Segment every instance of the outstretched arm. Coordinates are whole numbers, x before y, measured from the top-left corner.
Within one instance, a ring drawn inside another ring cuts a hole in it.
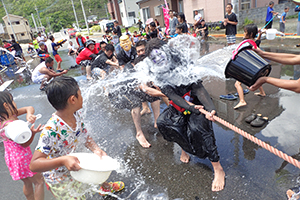
[[[253,48],[254,51],[264,58],[277,62],[282,64],[291,65],[295,65],[300,64],[300,55],[293,54],[281,53],[265,52],[258,48],[256,49]]]
[[[299,93],[300,93],[300,79],[296,80],[287,80],[270,77],[260,77],[256,82],[256,83],[249,88],[251,91],[255,91],[256,90],[265,83],[268,83],[277,87],[293,91]]]

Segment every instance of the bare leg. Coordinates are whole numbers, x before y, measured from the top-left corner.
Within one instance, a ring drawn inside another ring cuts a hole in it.
[[[241,83],[238,81],[236,81],[235,86],[237,90],[237,92],[239,96],[240,101],[239,102],[234,108],[235,109],[240,108],[238,107],[246,106],[247,104],[244,99],[244,94],[243,90],[241,86]]]
[[[142,147],[147,148],[149,148],[151,145],[146,139],[142,131],[141,126],[141,121],[140,108],[138,107],[131,109],[131,113],[133,120],[134,124],[136,128],[136,138]]]
[[[62,70],[61,65],[61,61],[57,62],[57,70]]]
[[[267,96],[266,95],[262,87],[263,86],[259,87],[259,91],[261,92],[255,93],[254,92],[255,95],[265,97],[263,96]]]
[[[36,174],[31,178],[30,178],[32,181],[35,187],[34,192],[34,194],[35,200],[44,200],[44,180],[42,175],[40,174],[42,173],[38,173]]]
[[[157,118],[159,117],[160,113],[160,100],[158,100],[153,102],[152,101],[151,106],[153,111],[154,119],[154,127],[157,128]]]
[[[21,179],[23,182],[24,183],[23,188],[23,192],[26,197],[27,200],[35,200],[34,195],[32,183],[29,179],[30,178],[24,178],[26,179]]]
[[[184,163],[188,163],[190,158],[190,157],[182,148],[181,157],[180,155],[180,160]]]
[[[151,111],[148,105],[148,102],[142,102],[142,110],[140,114],[142,115],[151,113]]]
[[[162,99],[167,106],[169,106],[169,101],[168,97],[162,97]]]
[[[212,185],[212,191],[220,191],[224,189],[225,181],[225,172],[224,172],[222,167],[220,163],[221,162],[211,162],[214,170],[214,179]]]
[[[92,66],[88,65],[86,67],[86,76],[88,77],[85,77],[89,80],[91,80],[92,79],[91,74],[91,67]]]

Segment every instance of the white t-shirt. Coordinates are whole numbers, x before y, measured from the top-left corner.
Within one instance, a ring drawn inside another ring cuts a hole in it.
[[[199,13],[194,17],[195,21],[197,21],[203,16]]]
[[[68,47],[68,49],[73,49],[71,50],[75,51],[75,47],[73,43],[71,46],[69,42]]]
[[[39,36],[35,39],[37,39],[38,43],[43,42],[45,42],[45,37],[42,35],[40,38]]]

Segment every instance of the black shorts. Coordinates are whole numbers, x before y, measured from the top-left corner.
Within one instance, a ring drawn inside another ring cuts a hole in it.
[[[273,20],[264,28],[269,29],[273,28],[272,27]],[[269,23],[267,22],[267,20],[265,24]]]

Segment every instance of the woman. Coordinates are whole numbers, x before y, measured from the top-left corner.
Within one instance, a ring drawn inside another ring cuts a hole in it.
[[[183,24],[184,26],[183,33],[186,34],[188,33],[188,28],[185,17],[184,13],[180,12],[179,14],[178,12],[178,18],[179,24]]]

